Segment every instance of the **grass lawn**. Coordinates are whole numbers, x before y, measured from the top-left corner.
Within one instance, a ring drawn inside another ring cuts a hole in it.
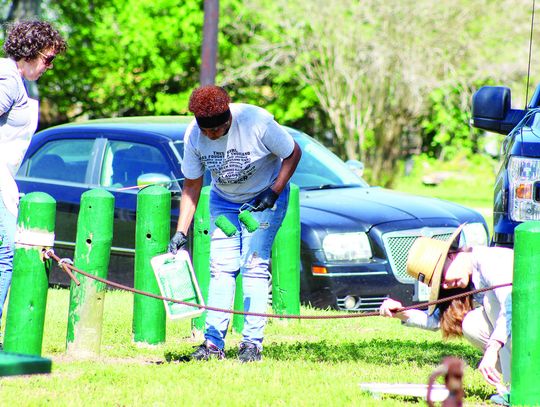
[[[498,162],[488,157],[481,157],[475,161],[459,158],[449,163],[440,163],[434,160],[430,161],[418,159],[409,175],[399,177],[392,189],[404,192],[447,200],[477,210],[485,217],[491,237],[493,224],[493,190]],[[422,182],[423,178],[438,175],[442,180],[438,185],[427,185]]]
[[[43,349],[43,356],[53,359],[52,374],[0,378],[0,399],[5,406],[167,406],[171,405],[266,406],[398,406],[423,403],[420,399],[386,396],[378,399],[360,390],[359,384],[368,382],[391,383],[427,383],[428,377],[445,355],[456,355],[467,362],[464,380],[467,405],[483,405],[492,391],[474,368],[482,355],[464,341],[443,342],[439,333],[403,327],[398,320],[374,317],[339,320],[311,320],[299,321],[271,320],[267,326],[263,362],[241,365],[236,359],[239,334],[230,332],[226,349],[227,359],[223,361],[187,362],[182,360],[201,342],[192,340],[189,320],[168,321],[166,344],[151,347],[135,345],[131,340],[132,294],[116,291],[106,293],[101,356],[90,360],[74,360],[64,354],[69,296],[68,289],[49,289]],[[334,315],[334,311],[324,311],[302,308],[302,314]]]
[[[75,360],[65,355],[65,344],[69,296],[68,290],[50,289],[42,355],[53,360],[52,374],[0,378],[0,404],[7,406],[195,406],[200,405],[233,406],[382,406],[425,405],[421,399],[392,396],[376,397],[360,390],[359,383],[427,383],[428,378],[444,356],[453,355],[462,358],[467,364],[464,378],[466,405],[485,405],[493,391],[474,368],[480,360],[482,354],[463,341],[442,341],[440,333],[403,327],[398,320],[375,317],[336,320],[328,319],[298,321],[270,320],[266,329],[264,355],[262,363],[240,364],[236,359],[240,334],[230,332],[226,349],[227,359],[223,361],[185,362],[186,358],[201,341],[192,339],[189,320],[168,321],[166,344],[154,346],[139,346],[133,343],[131,334],[133,299],[132,294],[116,291],[106,293],[101,355],[93,359]],[[494,173],[490,165],[482,164],[470,167],[459,164],[459,170],[450,168],[454,174],[435,187],[423,186],[421,178],[427,173],[442,170],[425,164],[417,165],[411,176],[401,177],[394,189],[449,200],[479,210],[485,217],[490,229],[492,224],[491,208]],[[302,314],[335,315],[335,311],[325,311],[302,308]]]

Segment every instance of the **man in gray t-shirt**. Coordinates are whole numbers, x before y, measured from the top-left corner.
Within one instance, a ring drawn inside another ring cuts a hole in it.
[[[206,169],[210,171],[212,178],[210,194],[211,232],[211,248],[210,261],[211,277],[207,305],[221,309],[230,309],[234,298],[235,280],[239,273],[243,275],[244,311],[265,313],[268,299],[269,263],[272,244],[286,211],[288,202],[288,183],[301,157],[301,151],[288,132],[281,128],[266,110],[252,105],[231,103],[226,90],[213,85],[197,88],[190,97],[189,110],[196,116],[185,132],[182,171],[185,176],[177,230],[169,245],[169,251],[175,253],[187,243],[186,235],[194,214],[203,183],[203,175]],[[192,355],[194,359],[205,360],[211,357],[223,358],[226,334],[231,314],[209,310],[206,318],[205,341]],[[265,318],[246,315],[239,358],[243,363],[260,360],[261,356]],[[260,227],[250,232],[238,219],[239,213],[248,207]],[[224,232],[214,225],[214,219],[225,217],[236,229],[236,233]]]

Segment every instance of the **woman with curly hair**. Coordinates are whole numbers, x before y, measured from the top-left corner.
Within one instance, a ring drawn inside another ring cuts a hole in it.
[[[385,300],[381,306],[379,311],[382,316],[399,318],[405,325],[433,330],[441,329],[444,338],[463,336],[474,346],[483,352],[483,357],[479,365],[479,369],[486,381],[497,388],[499,394],[492,396],[492,401],[498,404],[507,404],[507,389],[505,385],[510,383],[511,363],[511,300],[512,286],[506,286],[476,294],[473,299],[481,306],[474,308],[472,295],[430,306],[426,312],[414,309],[398,312],[403,304],[392,299]],[[459,247],[459,236],[464,225],[460,225],[447,241],[423,237],[418,238],[412,246],[408,256],[407,271],[412,277],[430,286],[430,302],[478,289],[511,283],[513,276],[513,250],[499,247]]]
[[[19,192],[14,177],[21,163],[38,123],[38,102],[28,96],[24,80],[35,81],[46,71],[52,68],[55,55],[66,50],[66,44],[59,33],[49,23],[41,21],[20,21],[9,26],[3,48],[7,58],[0,58],[0,318],[11,281],[15,230],[18,207]]]
[[[236,277],[241,273],[243,282],[244,310],[256,313],[265,313],[268,301],[269,263],[272,244],[284,217],[288,205],[289,181],[301,157],[301,150],[289,133],[276,122],[271,114],[262,108],[246,104],[232,103],[228,94],[223,88],[208,84],[192,91],[188,109],[196,116],[185,132],[182,169],[185,179],[183,187],[177,231],[169,243],[169,251],[174,253],[186,244],[186,237],[201,191],[205,170],[209,170],[212,178],[210,194],[211,230],[211,250],[210,258],[211,277],[208,296],[208,305],[222,309],[230,309],[233,303]],[[205,342],[191,355],[194,360],[206,360],[212,357],[223,359],[226,334],[231,313],[208,311],[206,319]],[[259,361],[261,356],[265,318],[256,316],[246,316],[239,352],[240,362]],[[238,220],[239,212],[249,207],[260,228],[251,231]],[[225,216],[236,228],[236,233],[230,236],[214,225],[215,218]]]

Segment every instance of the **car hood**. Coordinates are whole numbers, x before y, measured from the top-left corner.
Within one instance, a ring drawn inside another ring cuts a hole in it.
[[[424,221],[428,219],[438,219],[450,221],[458,220],[462,221],[469,220],[477,215],[475,211],[457,204],[434,198],[415,196],[378,187],[351,187],[325,190],[303,190],[300,194],[301,218],[302,223],[325,229],[337,228],[343,230],[347,228],[368,231],[371,227],[388,222],[415,220]]]
[[[512,155],[516,155],[528,157],[540,157],[540,154],[538,148],[538,143],[540,142],[540,138],[537,133],[537,129],[532,129],[529,127],[523,127],[516,133],[514,142],[512,148]]]

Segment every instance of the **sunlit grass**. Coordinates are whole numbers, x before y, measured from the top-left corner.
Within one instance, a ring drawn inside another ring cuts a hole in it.
[[[340,406],[345,405],[396,406],[420,403],[419,399],[388,396],[378,399],[360,390],[359,383],[424,383],[443,357],[449,355],[459,356],[471,367],[480,361],[480,353],[463,341],[443,342],[439,333],[403,327],[399,321],[377,317],[347,319],[289,320],[270,320],[266,330],[264,356],[262,363],[240,364],[236,359],[240,334],[229,333],[226,349],[227,359],[223,361],[186,362],[186,356],[201,342],[192,339],[190,324],[187,320],[168,321],[166,343],[151,347],[134,345],[131,339],[132,295],[122,292],[107,292],[105,303],[101,356],[87,360],[76,360],[64,355],[69,295],[67,290],[50,289],[49,293],[43,349],[43,356],[53,359],[52,374],[0,379],[0,398],[2,405],[45,405],[66,406],[78,405],[131,406],[207,405],[286,406]],[[487,399],[491,392],[476,370],[468,366],[465,373],[465,386],[468,406]],[[322,311],[302,307],[302,313],[324,316],[335,315],[335,311]]]
[[[441,162],[420,157],[416,158],[412,171],[407,175],[399,176],[394,184],[393,189],[408,193],[448,200],[476,210],[484,216],[491,234],[493,223],[493,190],[497,168],[499,167],[498,161],[486,156],[482,156],[472,160],[462,158],[457,158],[451,162]],[[436,185],[427,185],[423,182],[424,177],[439,178],[441,182]]]

